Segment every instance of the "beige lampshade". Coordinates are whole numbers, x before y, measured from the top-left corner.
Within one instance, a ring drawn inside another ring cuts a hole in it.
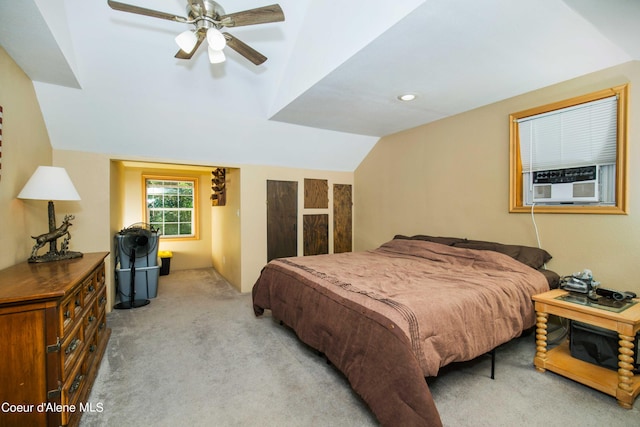
[[[64,201],[81,200],[81,199],[65,169],[61,167],[45,166],[39,166],[18,195],[18,199],[48,200],[46,201]]]

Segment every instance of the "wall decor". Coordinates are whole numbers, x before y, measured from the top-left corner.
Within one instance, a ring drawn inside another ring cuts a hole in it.
[[[333,184],[333,203],[334,253],[352,252],[352,208],[353,204],[352,197],[352,186],[347,184]]]
[[[326,254],[329,254],[329,246],[328,242],[329,234],[329,214],[305,214],[303,217],[303,256]]]
[[[225,206],[226,202],[226,193],[225,189],[226,181],[226,172],[224,168],[215,168],[212,172],[211,188],[212,192],[211,196],[212,206]]]
[[[267,210],[266,214],[267,226],[267,262],[273,259],[278,258],[297,256],[298,252],[298,181],[285,181],[267,180]]]
[[[304,208],[328,208],[328,181],[320,179],[310,179],[304,178]]]

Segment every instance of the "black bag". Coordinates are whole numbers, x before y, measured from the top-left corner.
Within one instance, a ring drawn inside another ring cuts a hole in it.
[[[614,331],[575,321],[571,321],[570,334],[570,352],[572,357],[613,370],[618,370],[619,340],[618,334]],[[640,372],[639,367],[640,355],[638,355],[638,338],[636,335],[635,344],[635,365],[634,373]]]

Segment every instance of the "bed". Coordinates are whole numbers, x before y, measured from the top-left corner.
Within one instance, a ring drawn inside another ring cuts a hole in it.
[[[441,426],[440,417],[425,378],[437,376],[439,369],[450,363],[471,360],[518,336],[535,324],[535,315],[531,297],[557,285],[558,275],[543,268],[552,257],[545,251],[537,248],[455,238],[399,235],[374,250],[336,254],[274,259],[264,267],[252,290],[254,314],[260,316],[269,309],[273,318],[292,328],[300,340],[320,352],[347,377],[352,387],[364,400],[382,425],[423,426]]]

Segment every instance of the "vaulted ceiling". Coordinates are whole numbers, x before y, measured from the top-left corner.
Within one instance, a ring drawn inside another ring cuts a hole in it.
[[[104,153],[120,158],[226,165],[256,164],[353,171],[380,137],[625,62],[640,59],[640,0],[406,0],[401,2],[389,0],[279,0],[286,18],[284,22],[232,28],[227,31],[270,58],[258,67],[227,48],[227,62],[211,65],[202,47],[190,61],[173,58],[177,50],[173,37],[190,27],[186,24],[111,10],[105,0],[0,0],[0,44],[33,81],[53,148]],[[126,3],[184,16],[187,0],[121,0]],[[271,4],[254,0],[219,0],[227,14]],[[408,92],[418,95],[414,102],[401,103],[396,96]]]

